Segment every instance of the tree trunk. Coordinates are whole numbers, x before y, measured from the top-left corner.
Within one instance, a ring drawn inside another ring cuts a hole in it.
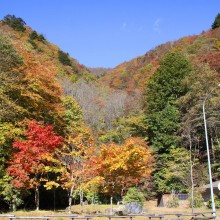
[[[91,204],[94,205],[95,201],[95,194],[93,193],[91,201]]]
[[[16,210],[16,205],[13,199],[12,199],[10,203],[9,204],[9,209],[13,212],[17,211]]]
[[[12,209],[14,213],[16,210],[16,206],[14,202],[12,205]]]
[[[111,196],[110,199],[110,204],[111,206],[110,211],[110,215],[113,215],[113,196]]]
[[[54,213],[56,209],[56,188],[54,186],[53,191],[53,195],[54,199],[53,197],[54,203],[54,205],[53,203],[54,207]]]
[[[213,140],[213,138],[211,138],[211,146],[213,158],[213,163],[216,163],[215,152]]]
[[[74,186],[72,184],[70,191],[68,201],[68,213],[71,214],[72,198]]]
[[[36,186],[35,191],[35,199],[36,211],[40,210],[39,209],[39,188],[40,187]]]
[[[80,202],[81,208],[81,212],[83,212],[83,190],[80,190]]]
[[[191,135],[189,135],[190,152],[190,168],[191,184],[191,203],[192,213],[194,213],[194,188],[193,173],[193,168],[192,153],[192,144]]]

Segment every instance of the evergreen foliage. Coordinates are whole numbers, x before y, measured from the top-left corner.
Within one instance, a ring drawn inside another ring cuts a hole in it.
[[[35,50],[36,48],[37,50],[38,46],[35,41],[39,41],[43,43],[45,43],[46,40],[42,34],[40,36],[36,31],[32,31],[29,35],[29,37],[28,42],[32,45]],[[40,52],[40,49],[39,50]]]
[[[72,66],[72,64],[70,59],[68,53],[62,52],[64,51],[59,50],[58,53],[58,58],[60,62],[64,65],[68,66]]]
[[[183,81],[191,71],[191,64],[184,56],[176,52],[170,52],[161,61],[160,66],[147,84],[146,93],[146,123],[148,126],[148,135],[150,144],[158,155],[157,160],[157,168],[154,174],[154,180],[159,192],[170,192],[174,189],[178,191],[182,191],[186,190],[185,186],[181,183],[183,173],[176,175],[170,164],[173,160],[175,167],[183,163],[178,161],[174,162],[176,158],[172,156],[171,152],[178,146],[178,138],[177,133],[181,121],[179,108],[176,102],[178,98],[184,95],[187,91]],[[182,169],[181,172],[185,172]]]
[[[29,36],[29,37],[31,40],[38,39],[38,35],[36,31],[32,31]]]
[[[220,27],[220,13],[218,13],[212,25],[212,29],[216,29],[216,28]]]
[[[38,35],[38,40],[42,42],[45,42],[46,40],[43,34],[39,34],[41,35]]]
[[[29,39],[32,40],[37,40],[44,43],[46,39],[45,38],[42,34],[38,34],[36,31],[32,31],[29,36]]]
[[[27,29],[23,26],[26,25],[25,21],[21,18],[18,17],[18,18],[14,15],[9,15],[9,14],[5,16],[3,20],[3,21],[15,30],[23,32]]]
[[[155,73],[147,84],[146,93],[146,122],[150,128],[148,130],[151,144],[154,148],[159,153],[169,152],[169,148],[172,146],[176,146],[177,140],[175,134],[178,128],[180,120],[180,116],[178,107],[176,103],[177,99],[186,93],[186,88],[182,82],[185,77],[191,72],[191,66],[188,60],[182,55],[178,53],[172,52],[165,56],[161,62],[161,64],[156,73]]]
[[[186,90],[185,86],[182,84],[182,80],[191,72],[191,66],[189,62],[186,57],[185,57],[179,53],[175,52],[171,52],[164,56],[160,63],[160,67],[158,68],[156,72],[151,78],[147,85],[147,94],[148,94],[146,103],[148,112],[160,111],[168,104],[166,103],[174,104],[176,99],[181,96],[185,94]]]

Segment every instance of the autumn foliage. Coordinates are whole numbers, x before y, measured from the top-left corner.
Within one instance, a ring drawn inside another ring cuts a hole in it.
[[[121,145],[119,145],[112,143],[108,145],[102,145],[100,152],[98,155],[92,157],[89,162],[91,168],[88,168],[88,172],[92,171],[95,175],[93,176],[99,176],[101,181],[100,182],[102,186],[102,192],[111,195],[123,195],[126,190],[131,186],[135,186],[143,182],[148,180],[153,170],[154,158],[152,155],[152,151],[147,145],[144,141],[138,138],[129,138]]]
[[[44,168],[47,163],[47,157],[51,157],[53,155],[54,149],[58,147],[61,143],[63,137],[55,135],[54,131],[52,126],[48,125],[44,126],[36,121],[31,121],[28,126],[28,129],[24,132],[25,140],[18,141],[14,142],[13,147],[17,152],[14,152],[12,156],[12,160],[10,161],[10,165],[7,170],[8,174],[14,177],[12,181],[13,185],[17,188],[24,188],[22,187],[32,188],[40,184],[40,179],[45,172]]]
[[[213,167],[213,180],[219,179],[220,162],[218,163],[219,147],[219,91],[215,88],[219,83],[220,61],[220,27],[216,28],[198,35],[185,37],[178,40],[160,45],[141,56],[124,63],[98,77],[92,75],[86,67],[80,64],[56,46],[48,42],[42,35],[28,27],[23,20],[14,16],[7,16],[5,22],[0,21],[0,170],[0,203],[8,201],[12,204],[18,199],[23,200],[22,192],[35,190],[35,205],[39,208],[39,196],[44,189],[45,194],[63,190],[67,200],[70,212],[74,196],[82,202],[88,194],[95,196],[101,195],[102,203],[108,196],[115,197],[124,196],[130,187],[138,187],[148,198],[160,192],[167,193],[174,189],[185,193],[191,186],[188,181],[189,177],[188,167],[189,157],[184,158],[186,167],[179,165],[182,154],[187,155],[191,150],[191,146],[195,146],[195,158],[198,154],[198,163],[193,168],[201,178],[194,174],[194,184],[201,184],[205,176],[200,168],[206,165],[205,137],[202,118],[201,99],[212,90],[207,100],[207,121],[209,137],[213,145],[212,153],[215,163]],[[178,167],[178,179],[174,174],[173,170],[174,166]],[[57,195],[56,200],[65,200],[63,195]]]

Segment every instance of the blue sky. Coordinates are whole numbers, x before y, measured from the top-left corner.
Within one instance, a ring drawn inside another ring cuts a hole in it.
[[[63,51],[67,52],[81,63],[89,67],[114,67],[123,62],[144,54],[160,44],[170,41],[176,40],[184,36],[198,34],[209,29],[218,13],[220,13],[220,0],[0,0],[0,16],[1,20],[6,14],[12,14],[23,19],[31,28],[44,35],[50,42],[55,44],[60,47]]]

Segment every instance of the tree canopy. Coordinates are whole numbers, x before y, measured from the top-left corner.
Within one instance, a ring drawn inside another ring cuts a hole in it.
[[[18,31],[24,32],[26,30],[25,26],[26,24],[25,22],[22,18],[18,17],[14,16],[16,15],[11,15],[9,14],[5,16],[3,20],[3,21],[14,29]]]

